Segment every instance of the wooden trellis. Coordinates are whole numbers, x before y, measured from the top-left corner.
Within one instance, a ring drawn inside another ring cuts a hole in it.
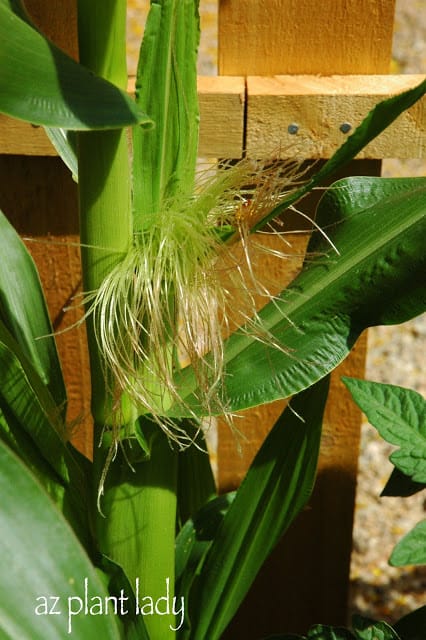
[[[388,76],[394,15],[394,0],[242,0],[219,1],[219,77],[198,78],[201,115],[200,156],[238,158],[246,151],[250,157],[277,155],[309,160],[328,158],[375,103],[418,83],[421,76]],[[224,637],[232,640],[258,638],[277,631],[304,632],[309,625],[319,621],[331,624],[345,624],[359,437],[360,416],[339,380],[340,375],[363,376],[366,339],[361,339],[343,366],[334,375],[326,416],[318,479],[311,503],[262,571],[239,614]],[[1,209],[8,213],[36,259],[56,330],[74,324],[82,314],[80,309],[63,314],[80,285],[76,186],[41,129],[0,116]],[[364,150],[362,157],[347,168],[347,174],[379,175],[382,157],[414,158],[426,156],[426,113],[423,99]],[[283,403],[276,404],[249,412],[238,426],[245,436],[241,456],[236,452],[235,437],[224,424],[219,426],[218,480],[221,491],[236,487]],[[57,336],[69,395],[69,419],[86,425],[77,431],[79,446],[90,456],[89,375],[84,329],[78,328]],[[27,0],[25,4],[39,26],[61,47],[76,57],[76,0]],[[291,279],[300,266],[300,259],[290,261],[291,267],[268,263],[268,273],[274,270],[282,286]]]

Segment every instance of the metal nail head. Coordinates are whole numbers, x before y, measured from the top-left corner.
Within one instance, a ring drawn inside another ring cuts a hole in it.
[[[341,124],[339,128],[341,132],[345,134],[349,132],[352,128],[352,126],[349,122],[345,122]]]
[[[293,135],[297,134],[299,130],[299,126],[296,124],[294,123],[292,123],[288,125],[288,133],[292,135]]]

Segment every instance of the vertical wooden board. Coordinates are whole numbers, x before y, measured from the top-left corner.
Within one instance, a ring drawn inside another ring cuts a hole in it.
[[[268,560],[224,637],[229,640],[236,638],[256,639],[274,632],[305,632],[314,623],[342,624],[346,621],[352,528],[359,440],[360,414],[338,382],[341,374],[363,376],[366,343],[359,343],[353,355],[333,374],[332,387],[324,423],[324,436],[315,491],[309,505]],[[304,0],[221,0],[219,20],[219,73],[227,75],[336,74],[368,74],[387,73],[389,68],[393,25],[394,0],[348,0],[344,2]],[[224,425],[220,425],[218,443],[218,485],[230,488],[238,483],[281,407],[271,404],[256,412],[248,422],[248,443],[242,443],[242,454],[236,455],[232,436]],[[358,162],[350,167],[347,174],[380,175],[380,162]],[[306,209],[302,202],[302,210],[312,215],[315,205],[313,201]]]
[[[395,0],[324,0],[320,2],[313,0],[270,0],[266,1],[252,0],[220,0],[219,11],[219,73],[225,75],[321,74],[326,75],[352,73],[385,73],[389,72]]]
[[[42,0],[25,0],[25,6],[37,27],[56,44],[74,58],[78,58],[77,31],[77,0],[56,0],[53,2]]]

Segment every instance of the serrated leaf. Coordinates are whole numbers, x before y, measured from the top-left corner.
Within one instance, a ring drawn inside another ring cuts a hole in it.
[[[395,630],[388,624],[382,621],[375,621],[358,615],[354,615],[352,621],[355,634],[356,640],[400,640],[399,636]]]
[[[350,378],[343,378],[343,381],[348,388],[354,400],[365,414],[370,422],[379,432],[383,439],[401,448],[390,455],[391,462],[405,474],[409,476],[416,482],[426,483],[426,401],[421,395],[413,390],[407,389],[397,386]]]
[[[405,535],[395,547],[392,553],[389,561],[391,565],[395,566],[418,565],[426,565],[426,519],[416,525],[409,533]]]
[[[30,25],[26,20],[21,18],[17,9],[13,11],[9,3],[1,2],[0,7],[0,40],[2,44],[0,56],[0,112],[35,124],[75,130],[112,129],[138,124],[151,127],[152,121],[125,93],[112,84],[95,75],[68,56]]]
[[[352,632],[342,627],[332,627],[327,625],[319,624],[310,629],[307,635],[306,640],[355,640],[355,637]]]

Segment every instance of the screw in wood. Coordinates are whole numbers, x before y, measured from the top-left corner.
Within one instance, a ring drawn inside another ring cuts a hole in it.
[[[296,135],[299,130],[299,125],[296,124],[296,123],[292,123],[288,125],[288,133],[292,135]]]

